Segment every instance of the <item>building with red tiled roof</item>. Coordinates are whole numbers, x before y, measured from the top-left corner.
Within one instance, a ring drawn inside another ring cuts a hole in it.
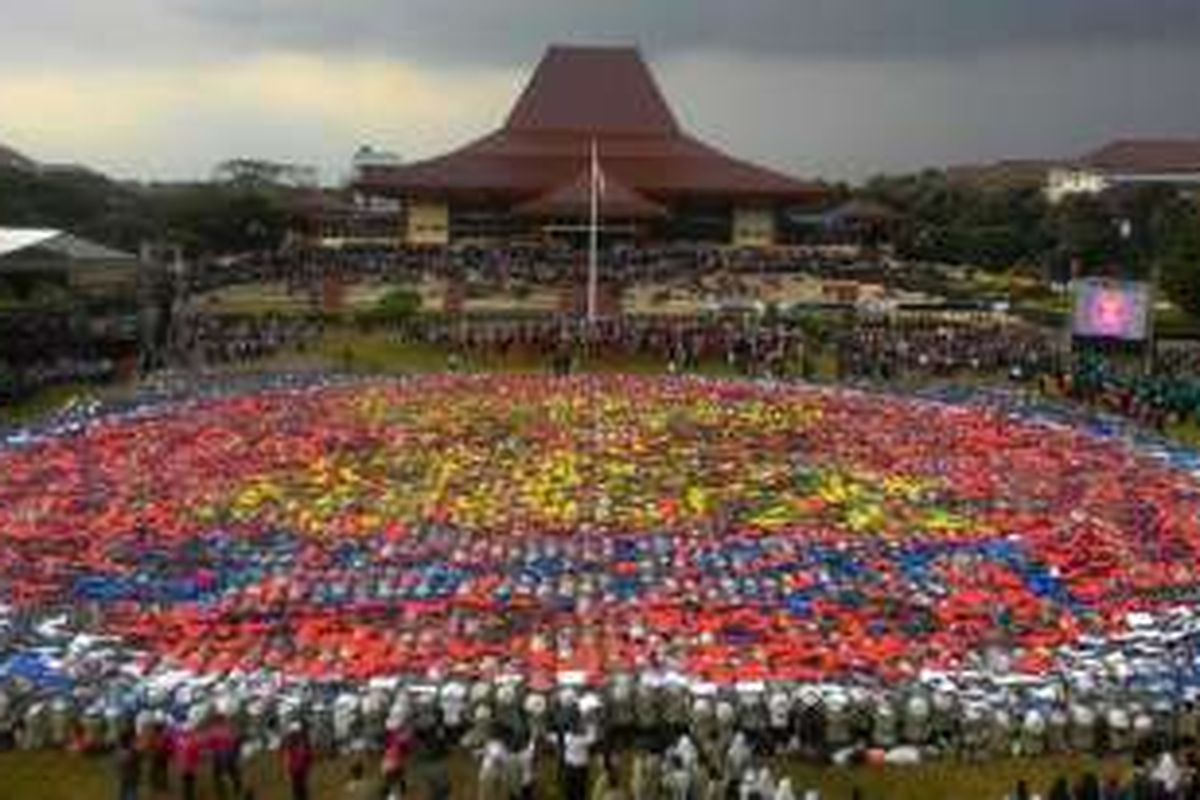
[[[1200,138],[1194,139],[1134,139],[1114,141],[1081,158],[1050,169],[1047,184],[1047,196],[1055,202],[1072,195],[1097,194],[1118,186],[1157,184],[1196,188],[1200,186]]]
[[[354,186],[357,192],[401,198],[406,208],[405,237],[409,243],[439,244],[466,239],[578,234],[590,211],[590,150],[594,141],[605,190],[599,204],[606,236],[708,240],[744,245],[773,244],[782,209],[819,200],[825,195],[820,186],[732,157],[688,134],[679,124],[640,53],[635,48],[550,47],[501,128],[445,156],[408,164],[362,169]]]
[[[1101,171],[1122,173],[1171,174],[1200,174],[1200,138],[1194,139],[1163,139],[1117,140],[1085,156],[1080,162],[1084,165]]]

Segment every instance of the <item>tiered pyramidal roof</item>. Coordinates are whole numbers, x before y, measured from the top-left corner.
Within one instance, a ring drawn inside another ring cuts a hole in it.
[[[366,169],[359,186],[404,196],[477,197],[504,198],[518,205],[518,212],[546,216],[584,208],[588,189],[587,173],[591,143],[596,142],[608,197],[619,199],[620,209],[608,207],[606,213],[626,212],[631,216],[656,216],[663,213],[663,204],[681,198],[697,199],[723,197],[764,201],[805,200],[821,194],[820,187],[726,155],[683,131],[639,52],[635,48],[552,47],[547,51],[501,129],[445,156],[401,166]]]

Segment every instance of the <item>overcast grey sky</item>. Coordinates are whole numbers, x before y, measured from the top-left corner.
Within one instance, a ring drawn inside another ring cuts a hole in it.
[[[683,123],[694,132],[738,154],[809,177],[857,179],[875,172],[1010,157],[1051,157],[1076,154],[1117,136],[1200,136],[1200,0],[561,0],[39,0],[29,3],[5,0],[0,22],[0,140],[42,160],[77,160],[125,177],[190,177],[206,175],[215,161],[232,156],[274,157],[319,165],[330,179],[343,172],[350,153],[362,142],[388,147],[412,159],[436,154],[498,125],[547,43],[636,43],[642,47]]]

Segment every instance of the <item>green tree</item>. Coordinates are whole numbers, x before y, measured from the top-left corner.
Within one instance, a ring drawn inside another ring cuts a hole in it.
[[[250,188],[213,184],[196,184],[172,188],[157,193],[163,217],[166,236],[173,241],[180,242],[191,255],[213,255],[272,250],[280,245],[288,227],[290,214],[287,202],[277,193],[269,189]]]
[[[391,290],[381,297],[375,307],[361,315],[360,320],[365,323],[372,324],[391,324],[403,322],[410,319],[422,309],[422,297],[420,293],[409,288],[399,287]]]
[[[0,168],[0,220],[11,226],[60,228],[117,248],[136,252],[142,243],[167,240],[183,244],[191,255],[212,255],[274,249],[281,243],[290,223],[294,194],[289,190],[273,187],[250,187],[210,184],[145,185],[118,183],[96,173],[79,169],[32,171]]]
[[[1063,278],[1069,277],[1071,262],[1078,262],[1086,272],[1113,265],[1122,247],[1117,221],[1110,209],[1100,198],[1089,196],[1076,196],[1067,198],[1053,208],[1049,221],[1054,241],[1052,256],[1058,277]]]
[[[942,172],[930,170],[913,175],[874,178],[862,188],[862,196],[885,204],[901,212],[908,222],[895,242],[902,256],[925,260],[974,265],[990,269],[1005,269],[1022,264],[1040,264],[1052,238],[1045,223],[1048,211],[1047,204],[1039,187],[1031,185],[982,186],[952,181]]]
[[[1159,259],[1163,291],[1176,305],[1189,314],[1200,315],[1200,205],[1193,202],[1178,202],[1160,214],[1156,231],[1159,244],[1155,257]]]

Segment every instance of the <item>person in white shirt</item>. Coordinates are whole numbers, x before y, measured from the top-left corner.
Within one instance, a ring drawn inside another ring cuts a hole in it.
[[[1151,774],[1151,779],[1162,787],[1169,796],[1174,796],[1183,780],[1183,772],[1172,754],[1168,751],[1161,755]]]
[[[676,742],[669,753],[669,755],[678,755],[685,768],[693,772],[699,767],[699,751],[695,744],[687,733],[683,733]]]
[[[493,726],[485,743],[479,752],[480,761],[477,800],[508,800],[510,795],[509,786],[512,756],[497,726]]]
[[[724,772],[724,780],[730,785],[738,785],[752,761],[752,751],[743,732],[738,731],[734,736],[725,757]]]
[[[564,795],[567,800],[586,800],[589,784],[588,780],[591,755],[591,749],[597,739],[594,729],[584,727],[583,722],[577,721],[573,727],[562,736],[562,755],[564,766]]]
[[[673,752],[668,755],[666,768],[663,777],[663,786],[668,800],[691,800],[694,778],[692,771],[688,768],[679,754]]]
[[[775,791],[775,783],[769,767],[763,762],[750,767],[745,773],[741,782],[739,794],[740,800],[773,800]]]

